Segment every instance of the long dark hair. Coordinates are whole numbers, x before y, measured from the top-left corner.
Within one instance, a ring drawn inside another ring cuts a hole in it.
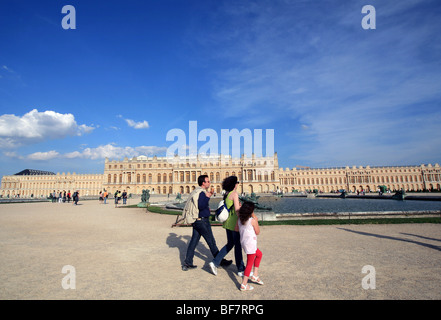
[[[226,191],[224,197],[224,201],[228,195],[229,192],[233,191],[238,181],[238,178],[235,176],[230,176],[226,178],[225,178],[222,183],[222,189]]]
[[[247,201],[245,201],[242,205],[238,213],[239,218],[242,225],[247,221],[248,221],[254,211],[255,207],[254,203]]]

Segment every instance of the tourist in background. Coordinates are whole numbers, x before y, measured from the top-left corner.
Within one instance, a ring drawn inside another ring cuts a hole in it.
[[[114,192],[114,198],[115,208],[116,208],[118,204],[118,200],[119,200],[118,198],[119,190],[116,190],[115,194]]]
[[[109,193],[105,190],[104,191],[103,196],[104,204],[106,204]]]
[[[125,206],[127,199],[127,192],[124,190],[122,194],[123,203]]]
[[[74,192],[73,195],[73,204],[77,205],[79,200],[79,190],[78,190]]]

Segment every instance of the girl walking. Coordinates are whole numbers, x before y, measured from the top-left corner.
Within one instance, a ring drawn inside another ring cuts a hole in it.
[[[242,283],[240,289],[242,291],[251,290],[255,289],[247,283],[250,280],[258,284],[263,285],[263,281],[259,277],[258,272],[263,253],[257,248],[257,235],[259,235],[260,231],[257,218],[254,213],[254,204],[251,202],[244,202],[239,210],[238,229],[239,229],[241,246],[247,255],[247,264],[245,269]],[[250,279],[250,275],[252,267],[254,267],[253,274]]]

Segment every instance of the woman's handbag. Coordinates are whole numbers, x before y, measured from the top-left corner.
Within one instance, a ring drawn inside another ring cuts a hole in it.
[[[215,216],[216,220],[222,223],[226,221],[228,219],[231,208],[234,204],[228,209],[223,199],[219,203],[219,205],[215,212]]]

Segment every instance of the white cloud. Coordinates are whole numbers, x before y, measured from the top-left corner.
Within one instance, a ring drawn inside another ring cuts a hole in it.
[[[51,151],[45,152],[36,152],[28,155],[27,158],[27,159],[31,160],[44,161],[50,160],[58,157],[59,155],[60,154],[56,151],[52,150]]]
[[[78,126],[78,131],[77,135],[80,136],[84,134],[88,134],[92,132],[95,128],[95,127],[84,125],[86,124],[81,124],[83,125]],[[97,128],[100,126],[96,126]]]
[[[115,117],[125,120],[128,125],[129,126],[135,129],[148,129],[149,127],[149,123],[145,120],[138,122],[135,121],[131,119],[126,119],[120,114],[119,114]]]
[[[87,148],[80,152],[77,157],[81,158],[92,159],[92,160],[108,158],[129,156],[133,154],[134,150],[132,147],[119,147],[112,144],[108,144],[106,145],[102,145],[95,148]]]
[[[24,157],[20,155],[13,151],[6,151],[2,153],[4,154],[4,155],[10,158],[23,159],[24,159]]]
[[[125,120],[129,126],[134,128],[135,129],[145,129],[149,128],[149,123],[146,121],[145,120],[141,122],[136,122],[133,120],[129,119],[125,119]]]
[[[102,145],[95,148],[86,148],[81,152],[77,152],[74,154],[69,154],[70,157],[84,158],[93,160],[106,158],[113,159],[120,159],[126,157],[132,157],[142,155],[154,155],[164,153],[168,149],[165,147],[150,146],[124,147],[120,147],[113,144],[105,144],[107,145]]]
[[[82,153],[78,151],[73,151],[75,152],[66,153],[62,156],[65,158],[71,159],[76,158],[80,158],[82,157]]]
[[[83,124],[78,126],[72,114],[63,114],[48,110],[40,113],[36,108],[32,110],[22,116],[18,116],[13,114],[4,114],[0,116],[0,148],[12,148],[24,145],[32,144],[46,140],[59,139],[69,136],[81,135],[89,133],[95,128]]]
[[[35,152],[24,157],[19,155],[15,152],[4,152],[3,154],[8,157],[12,158],[34,160],[49,160],[57,158],[60,159],[88,159],[93,160],[109,158],[110,159],[120,159],[126,157],[133,157],[143,155],[156,155],[165,154],[167,148],[165,147],[150,146],[124,147],[119,147],[112,143],[104,145],[102,145],[95,148],[86,148],[81,151],[77,151],[61,154],[54,150],[46,152]]]

